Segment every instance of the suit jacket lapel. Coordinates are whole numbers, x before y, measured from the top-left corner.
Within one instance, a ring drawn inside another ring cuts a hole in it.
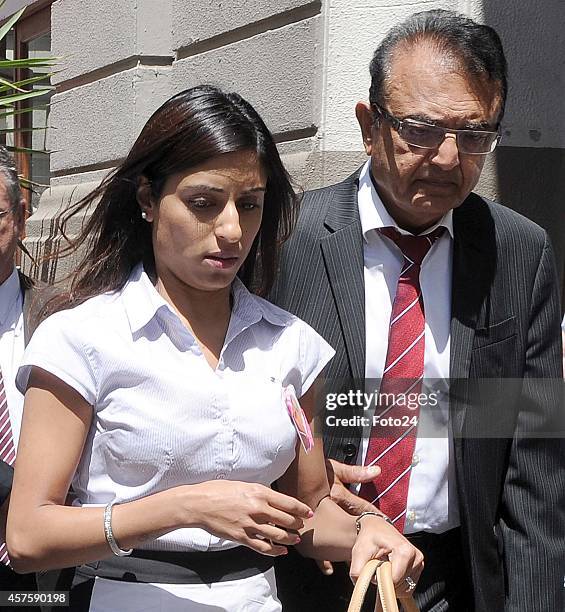
[[[495,242],[494,231],[488,208],[483,200],[475,194],[471,194],[461,206],[454,210],[454,243],[452,283],[450,377],[456,385],[458,379],[465,379],[469,377],[472,347],[479,314],[485,300],[488,295],[495,263],[495,251],[493,251]],[[456,437],[461,433],[465,417],[465,403],[457,401],[457,392],[452,399],[452,414],[454,433]]]
[[[19,280],[23,298],[23,323],[24,341],[24,345],[27,346],[31,335],[30,324],[29,326],[30,316],[31,300],[29,297],[28,293],[33,287],[33,281],[21,272],[18,271]]]
[[[353,378],[360,379],[365,377],[365,309],[363,239],[357,204],[358,176],[360,172],[356,173],[337,186],[325,220],[325,225],[331,233],[322,239],[321,246],[329,280],[335,299],[342,327],[345,343]]]

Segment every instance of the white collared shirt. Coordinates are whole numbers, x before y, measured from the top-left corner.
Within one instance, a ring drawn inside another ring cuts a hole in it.
[[[282,397],[283,388],[292,384],[300,398],[335,352],[308,324],[249,292],[237,278],[232,285],[233,306],[227,333],[216,370],[211,369],[197,342],[167,302],[159,295],[140,263],[121,291],[94,297],[74,308],[56,313],[39,326],[27,348],[17,379],[18,388],[25,390],[32,365],[44,368],[75,389],[94,409],[92,423],[73,483],[78,505],[102,505],[111,501],[128,502],[172,487],[218,479],[240,480],[270,485],[287,470],[295,455],[296,434]],[[204,550],[230,547],[235,544],[196,528],[183,528],[143,544],[144,548],[166,550]]]
[[[424,378],[440,391],[439,406],[432,409],[421,407],[419,430],[433,433],[433,437],[422,437],[419,433],[416,443],[408,493],[405,533],[428,531],[440,533],[460,525],[455,484],[455,472],[453,462],[453,440],[449,422],[449,413],[446,395],[449,376],[452,262],[453,256],[453,231],[452,210],[424,233],[429,233],[440,225],[447,229],[434,244],[422,262],[420,278],[426,320],[425,331]],[[365,374],[368,381],[382,378],[387,352],[390,316],[404,257],[395,243],[378,232],[378,228],[392,226],[405,235],[410,233],[399,227],[387,211],[375,189],[370,176],[370,161],[362,169],[359,180],[358,203],[364,242],[364,268],[366,323],[366,361]],[[364,463],[368,445],[368,437],[364,437],[357,463]]]
[[[15,266],[12,273],[0,287],[0,363],[9,411],[13,437],[16,447],[19,437],[23,408],[23,396],[17,389],[15,383],[16,373],[24,351],[23,316],[23,298],[17,271]]]

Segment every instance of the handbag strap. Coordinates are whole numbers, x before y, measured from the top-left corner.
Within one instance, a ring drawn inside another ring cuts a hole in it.
[[[367,562],[357,579],[347,612],[361,612],[364,600],[368,589],[373,577],[377,577],[378,593],[377,600],[375,606],[375,612],[399,612],[392,575],[392,567],[390,562],[376,559],[372,559]],[[411,595],[407,593],[400,601],[405,612],[419,612],[419,608]]]

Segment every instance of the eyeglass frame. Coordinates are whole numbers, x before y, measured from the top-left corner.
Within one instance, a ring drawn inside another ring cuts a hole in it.
[[[16,210],[18,206],[17,204],[9,207],[8,209],[4,210],[0,210],[0,219],[4,218],[3,217],[11,212],[13,213]]]
[[[493,152],[498,145],[501,139],[501,135],[499,131],[466,129],[455,129],[427,123],[426,122],[413,119],[399,119],[387,111],[376,103],[372,103],[371,107],[386,120],[390,123],[394,130],[398,133],[400,138],[409,145],[418,148],[430,151],[438,149],[444,141],[446,136],[451,133],[455,134],[455,138],[458,149],[460,149],[457,139],[458,134],[465,133],[478,132],[484,134],[498,134],[493,142],[490,151],[484,152],[472,152],[460,151],[466,155],[487,155]],[[402,136],[400,131],[405,123],[427,127],[435,128],[444,131],[443,139],[434,147],[427,147],[411,143],[405,140]]]

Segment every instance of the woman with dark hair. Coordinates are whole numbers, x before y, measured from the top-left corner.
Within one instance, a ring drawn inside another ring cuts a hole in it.
[[[71,607],[100,611],[159,610],[279,610],[271,560],[292,545],[323,559],[352,560],[352,575],[356,576],[367,559],[392,552],[394,576],[401,592],[407,576],[417,581],[423,558],[384,518],[370,513],[355,521],[330,500],[321,444],[310,437],[297,398],[310,421],[314,412],[314,381],[334,351],[308,325],[248,291],[253,277],[257,293],[266,294],[273,280],[279,246],[291,230],[295,206],[294,193],[270,133],[252,107],[239,96],[199,86],[172,97],[149,119],[125,161],[103,184],[64,216],[62,231],[76,214],[95,207],[81,234],[67,250],[87,249],[67,293],[50,307],[56,312],[39,326],[27,350],[16,381],[27,396],[8,526],[8,550],[18,572],[78,565]],[[71,508],[64,505],[71,481],[76,500]]]

